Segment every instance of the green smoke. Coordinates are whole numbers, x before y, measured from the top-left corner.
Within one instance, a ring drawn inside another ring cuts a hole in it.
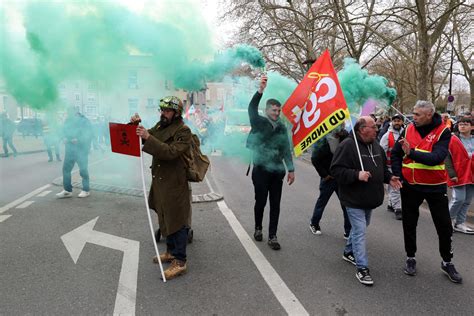
[[[387,87],[387,79],[378,75],[369,75],[367,71],[361,68],[359,64],[354,59],[346,58],[344,61],[344,66],[342,70],[338,72],[338,78],[347,104],[351,113],[360,113],[360,107],[370,98],[378,101],[384,104],[389,105],[393,102],[396,97],[396,90],[392,88]]]
[[[155,73],[164,79],[173,81],[175,87],[190,90],[199,90],[205,87],[205,82],[219,80],[243,63],[247,63],[253,67],[264,67],[264,62],[261,53],[252,46],[241,45],[216,53],[211,38],[211,33],[195,2],[189,1],[165,1],[159,10],[138,14],[116,4],[112,1],[86,0],[82,1],[28,1],[17,7],[23,20],[24,33],[12,31],[6,26],[0,53],[2,61],[1,75],[5,78],[8,91],[16,98],[18,102],[36,109],[45,109],[54,105],[58,97],[57,85],[63,81],[70,79],[82,79],[101,83],[101,87],[117,87],[117,79],[129,62],[129,53],[136,53],[152,56]],[[9,25],[2,14],[2,27]]]

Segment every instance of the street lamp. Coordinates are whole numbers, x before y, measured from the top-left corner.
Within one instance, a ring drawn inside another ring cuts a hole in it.
[[[452,94],[452,79],[453,69],[454,49],[454,28],[453,28],[451,44],[451,51],[450,70],[449,89],[448,102],[446,108],[447,111],[450,115],[450,113],[454,108],[453,104],[454,100],[454,96]]]

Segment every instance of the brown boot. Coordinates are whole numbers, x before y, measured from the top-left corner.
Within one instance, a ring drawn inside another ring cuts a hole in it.
[[[168,252],[166,252],[160,255],[160,259],[162,263],[169,263],[171,262],[176,258]],[[158,263],[158,260],[157,256],[154,256],[153,258],[153,262],[156,263]]]
[[[166,280],[170,280],[178,276],[186,273],[187,269],[186,262],[181,261],[176,259],[174,259],[171,263],[170,267],[164,271],[164,273]]]

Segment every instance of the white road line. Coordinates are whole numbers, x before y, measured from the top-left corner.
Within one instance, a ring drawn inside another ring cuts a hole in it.
[[[20,204],[32,197],[38,194],[52,185],[48,184],[35,190],[4,206],[0,208],[0,214],[3,213],[12,208],[15,207]]]
[[[2,222],[9,218],[11,215],[0,215],[0,222]]]
[[[232,210],[228,207],[224,201],[218,201],[217,204],[221,212],[227,220],[236,235],[251,259],[270,288],[277,299],[285,310],[290,315],[309,315],[309,314],[293,293],[287,286],[269,262],[257,247],[238,220]],[[212,187],[207,177],[206,178],[206,182],[212,192],[215,192]]]
[[[22,209],[26,208],[35,202],[33,201],[26,201],[16,207],[18,209]]]
[[[49,191],[44,191],[37,195],[37,197],[43,197],[47,195],[53,191],[51,191],[47,190]]]

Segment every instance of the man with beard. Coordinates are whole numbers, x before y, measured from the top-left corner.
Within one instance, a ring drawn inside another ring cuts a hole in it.
[[[387,132],[381,137],[380,144],[386,153],[387,161],[387,165],[391,173],[391,151],[403,130],[403,118],[399,113],[393,116]],[[401,199],[399,190],[395,190],[389,185],[387,189],[388,193],[389,199],[387,210],[394,212],[397,220],[402,220]]]
[[[368,257],[366,247],[366,233],[371,217],[372,211],[383,203],[384,195],[384,183],[389,183],[396,189],[402,187],[398,177],[393,176],[388,170],[386,163],[386,158],[381,147],[376,140],[377,128],[375,120],[369,116],[361,116],[353,127],[357,138],[351,135],[338,146],[334,154],[330,170],[337,181],[339,190],[339,197],[341,204],[345,206],[352,228],[343,253],[343,259],[357,267],[356,276],[360,283],[370,286],[374,283],[368,268]],[[362,161],[362,169],[360,158]]]
[[[144,145],[142,150],[153,156],[152,167],[152,184],[150,189],[149,200],[150,208],[154,209],[158,215],[160,229],[162,236],[166,237],[167,251],[159,256],[162,262],[172,264],[164,272],[166,279],[172,279],[187,272],[187,265],[186,250],[189,227],[189,218],[191,210],[190,191],[186,175],[186,169],[183,157],[189,154],[192,140],[192,136],[190,128],[184,124],[182,116],[183,110],[183,104],[181,100],[173,95],[160,100],[160,108],[161,114],[160,121],[152,128],[148,130],[141,125],[137,126],[137,134],[142,138]],[[131,119],[131,123],[137,123],[142,120],[136,113]],[[159,260],[154,256],[153,260],[156,264]]]
[[[462,283],[462,277],[456,270],[451,260],[453,256],[452,243],[452,236],[453,230],[449,210],[447,192],[447,176],[445,162],[451,137],[451,132],[442,121],[441,116],[435,112],[435,107],[431,101],[418,100],[413,109],[413,115],[414,123],[409,124],[392,150],[391,156],[393,173],[398,176],[402,176],[403,184],[401,191],[403,228],[405,248],[407,256],[404,273],[410,276],[415,276],[417,272],[415,255],[417,250],[416,239],[419,208],[426,198],[439,240],[439,251],[442,258],[441,269],[453,283]]]

